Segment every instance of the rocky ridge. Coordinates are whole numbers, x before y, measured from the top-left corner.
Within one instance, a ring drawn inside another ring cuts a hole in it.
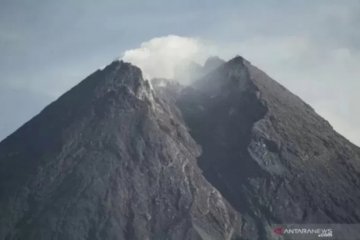
[[[0,240],[29,239],[212,239],[273,239],[272,225],[284,223],[359,223],[360,209],[357,202],[360,198],[360,149],[341,136],[307,104],[240,56],[224,63],[214,57],[204,69],[203,76],[188,87],[164,80],[154,80],[151,86],[142,76],[140,69],[128,63],[116,60],[104,69],[95,72],[46,108],[42,112],[0,143]]]

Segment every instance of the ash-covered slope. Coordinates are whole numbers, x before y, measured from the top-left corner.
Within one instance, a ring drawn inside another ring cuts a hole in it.
[[[159,79],[153,82],[153,91],[142,77],[140,69],[127,63],[115,61],[103,70],[95,72],[48,107],[0,144],[0,240],[30,239],[93,239],[156,240],[165,239],[178,240],[273,239],[272,223],[360,223],[360,189],[360,150],[340,135],[308,105],[242,58],[237,57],[226,63],[213,59],[203,71],[216,68],[187,88]]]
[[[195,140],[203,148],[199,163],[206,177],[241,214],[249,220],[249,226],[256,224],[256,231],[245,233],[251,240],[257,234],[263,240],[269,237],[269,224],[276,223],[360,223],[360,149],[334,131],[327,121],[318,116],[311,107],[241,57],[236,57],[199,80],[192,86],[182,91],[178,97],[178,104]]]
[[[240,219],[238,214],[205,179],[197,166],[196,158],[199,154],[199,148],[188,133],[179,112],[171,103],[154,96],[147,82],[143,80],[140,69],[127,63],[116,61],[103,70],[94,73],[45,109],[38,115],[5,140],[0,143],[0,240],[31,239],[41,240],[56,239],[76,240],[87,239],[122,239],[126,240],[135,239],[143,240],[148,239],[225,239],[236,238],[240,230]]]

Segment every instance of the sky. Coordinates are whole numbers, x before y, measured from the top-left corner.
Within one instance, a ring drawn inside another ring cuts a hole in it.
[[[360,146],[360,93],[360,12],[360,1],[356,0],[235,0],[224,1],[200,0],[154,0],[150,1],[130,0],[105,0],[101,1],[89,0],[64,0],[60,1],[48,0],[0,0],[0,139],[4,138],[36,114],[49,103],[97,69],[120,57],[128,57],[142,49],[155,46],[159,39],[167,43],[176,36],[181,43],[179,46],[187,46],[187,56],[196,55],[198,50],[227,59],[237,55],[243,56],[313,106],[318,113],[329,121],[337,131],[356,144]]]

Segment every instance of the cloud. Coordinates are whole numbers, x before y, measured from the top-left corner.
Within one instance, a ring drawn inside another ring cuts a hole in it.
[[[214,48],[210,55],[218,55],[226,60],[237,54],[242,55],[315,107],[318,112],[332,123],[336,129],[354,142],[360,145],[360,109],[357,105],[360,100],[358,92],[360,88],[360,30],[360,0],[276,1],[218,1],[210,5],[203,1],[177,1],[175,5],[164,0],[159,0],[145,5],[132,1],[105,1],[100,4],[94,1],[83,6],[83,1],[66,1],[60,5],[35,3],[25,4],[18,1],[9,1],[0,8],[0,53],[0,71],[2,75],[0,82],[0,90],[11,92],[10,87],[29,91],[34,95],[49,95],[53,100],[98,67],[117,57],[115,53],[124,52],[125,59],[141,67],[145,72],[145,76],[172,77],[176,74],[174,70],[178,56],[201,62],[209,51],[209,44],[203,39],[210,40]],[[2,100],[12,106],[7,114],[16,122],[20,105],[13,102],[10,96]],[[134,42],[141,42],[154,36],[163,36],[147,41],[135,49],[129,50]],[[183,37],[166,35],[172,32],[201,38]],[[0,125],[6,125],[0,118]],[[125,32],[129,37],[122,37]],[[28,99],[29,107],[32,100]]]
[[[206,45],[200,40],[195,38],[176,36],[178,35],[169,35],[167,36],[154,38],[148,41],[142,43],[140,47],[138,48],[125,51],[122,59],[131,63],[141,68],[145,78],[165,78],[172,79],[175,77],[177,69],[182,68],[193,61],[198,62],[203,62],[206,56]]]
[[[356,91],[360,86],[360,71],[358,67],[360,60],[360,54],[358,50],[344,44],[329,44],[317,35],[308,34],[290,35],[275,35],[275,36],[259,34],[236,42],[208,42],[203,39],[176,36],[172,35],[155,38],[145,42],[138,48],[125,51],[123,59],[140,67],[143,71],[146,78],[160,77],[165,78],[177,78],[179,69],[186,69],[187,64],[192,61],[202,63],[208,55],[217,55],[224,59],[228,59],[240,54],[262,69],[275,79],[284,85],[291,91],[298,95],[315,108],[317,112],[331,123],[335,129],[355,143],[360,145],[360,129],[358,125],[360,114],[356,103],[360,102],[360,97]]]

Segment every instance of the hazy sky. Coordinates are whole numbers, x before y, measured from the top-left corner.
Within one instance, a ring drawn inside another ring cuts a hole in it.
[[[149,42],[152,38],[174,35],[182,36],[189,40],[197,40],[211,52],[227,59],[238,54],[245,57],[313,106],[317,112],[329,120],[335,129],[360,146],[360,143],[360,67],[360,1],[346,0],[262,0],[227,1],[163,0],[159,1],[119,0],[105,0],[101,1],[89,0],[64,0],[60,1],[40,0],[0,0],[0,139],[9,134],[42,109],[45,105],[98,68],[108,64],[114,59],[122,56],[126,50],[137,48]]]

